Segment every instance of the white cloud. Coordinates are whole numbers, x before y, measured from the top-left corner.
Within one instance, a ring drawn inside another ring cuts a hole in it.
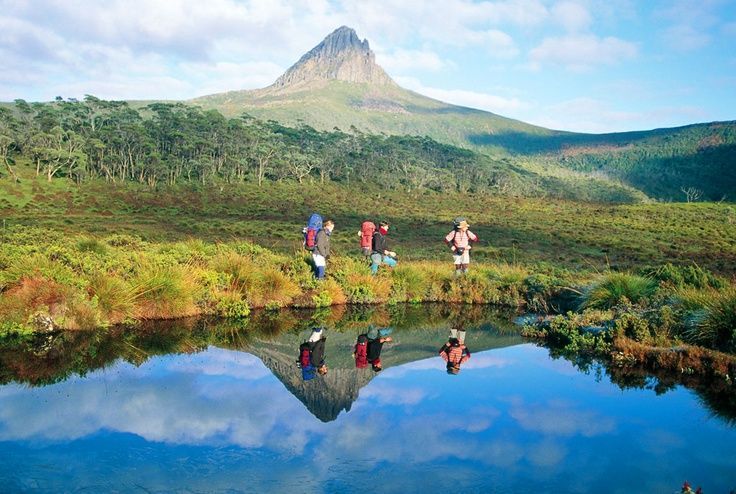
[[[563,1],[554,5],[551,11],[551,15],[555,21],[563,26],[567,30],[571,32],[579,31],[587,29],[592,24],[592,16],[586,7],[577,2],[569,1]]]
[[[698,50],[710,44],[712,40],[710,35],[697,29],[690,25],[677,25],[669,28],[662,35],[667,46],[681,52],[686,52]]]
[[[599,133],[615,132],[623,129],[650,129],[663,126],[660,122],[667,122],[666,126],[684,125],[696,121],[701,121],[707,118],[707,112],[698,107],[685,105],[679,106],[656,107],[651,109],[632,111],[617,109],[611,103],[593,98],[585,97],[580,97],[540,108],[535,113],[542,116],[527,115],[525,121],[549,128],[580,132]]]
[[[558,65],[573,70],[586,70],[598,65],[609,65],[618,63],[624,60],[636,57],[638,49],[636,44],[613,37],[600,38],[594,35],[567,35],[569,36],[545,38],[540,45],[531,50],[529,56],[532,68],[538,68],[545,65]]]
[[[424,95],[452,104],[489,111],[506,115],[519,110],[529,105],[516,97],[508,98],[490,94],[464,90],[450,90],[437,88],[427,87],[417,80],[409,77],[396,77],[395,80],[404,87],[412,90]]]
[[[434,52],[426,50],[410,50],[398,49],[391,52],[381,53],[377,53],[377,63],[389,72],[402,73],[418,70],[438,71],[446,67],[447,63],[444,61]]]

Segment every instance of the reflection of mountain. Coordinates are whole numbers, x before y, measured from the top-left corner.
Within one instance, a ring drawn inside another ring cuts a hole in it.
[[[257,356],[266,365],[291,393],[301,401],[311,413],[324,422],[335,420],[342,411],[349,411],[358,398],[360,389],[367,385],[376,374],[369,368],[356,370],[352,356],[352,349],[358,333],[354,332],[328,333],[326,360],[329,370],[328,375],[305,382],[295,362],[299,344],[306,338],[305,334],[285,333],[273,339],[257,341],[247,351]],[[447,329],[418,329],[393,332],[394,342],[384,345],[382,360],[385,369],[436,356],[438,348],[447,340]],[[472,352],[476,352],[515,345],[523,342],[519,336],[501,335],[491,330],[468,330],[466,343]],[[438,372],[443,370],[442,364],[438,361]]]

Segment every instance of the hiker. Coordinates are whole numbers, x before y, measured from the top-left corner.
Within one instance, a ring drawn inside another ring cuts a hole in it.
[[[314,249],[312,252],[312,256],[315,268],[315,275],[318,280],[323,280],[325,276],[326,261],[330,256],[330,237],[334,227],[334,223],[331,219],[324,222],[324,223],[322,228],[317,232],[316,236]]]
[[[382,363],[380,357],[383,345],[385,343],[393,341],[391,337],[387,335],[390,334],[390,329],[386,328],[387,329],[375,330],[375,334],[368,333],[367,352],[367,363],[371,364],[373,371],[377,373],[382,371]]]
[[[300,345],[299,350],[299,358],[296,363],[302,370],[302,376],[305,381],[313,379],[316,374],[325,375],[328,370],[325,360],[325,345],[326,339],[322,328],[314,328],[308,340]]]
[[[446,369],[448,374],[456,375],[459,373],[461,364],[465,363],[472,355],[465,345],[465,330],[452,329],[447,342],[439,350],[440,355],[446,363]]]
[[[470,263],[470,251],[471,247],[470,242],[478,242],[478,236],[469,230],[469,225],[464,218],[456,218],[454,221],[454,229],[446,235],[445,242],[450,246],[453,256],[456,276],[466,274]]]
[[[357,338],[356,343],[354,347],[353,356],[355,363],[356,368],[366,368],[368,365],[368,344],[369,340],[367,334],[360,334]]]
[[[374,223],[370,221],[364,221],[361,226],[361,228],[358,232],[358,236],[360,241],[361,252],[365,257],[369,257],[372,252],[372,241],[375,230],[376,232],[376,227]]]
[[[392,268],[397,265],[396,253],[392,251],[388,250],[388,241],[386,237],[389,229],[389,224],[385,220],[379,223],[378,231],[374,232],[372,240],[371,267],[371,271],[373,275],[377,274],[380,265],[385,264]]]

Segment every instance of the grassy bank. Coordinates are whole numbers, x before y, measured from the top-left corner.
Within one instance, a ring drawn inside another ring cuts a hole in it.
[[[451,228],[451,219],[460,214],[466,216],[481,240],[474,250],[474,260],[494,263],[525,264],[549,263],[575,270],[635,269],[643,265],[680,264],[695,263],[716,272],[733,274],[736,269],[736,208],[729,204],[701,203],[661,203],[626,205],[595,204],[551,199],[509,197],[490,194],[467,194],[385,190],[370,184],[347,185],[277,182],[259,187],[255,184],[161,187],[154,189],[143,186],[92,181],[79,186],[61,178],[51,182],[24,175],[19,183],[0,178],[0,217],[7,225],[34,226],[54,231],[105,238],[111,232],[135,235],[151,243],[180,241],[195,238],[210,242],[246,240],[282,254],[290,254],[299,248],[300,230],[314,210],[337,221],[332,245],[339,256],[357,252],[355,233],[364,219],[387,219],[393,226],[391,233],[397,251],[404,260],[448,260],[442,239]]]
[[[0,319],[5,332],[26,332],[49,324],[66,329],[88,329],[133,321],[212,315],[235,319],[247,317],[253,308],[277,309],[285,307],[327,307],[333,305],[426,302],[493,304],[513,307],[526,306],[533,310],[544,310],[574,281],[572,273],[562,269],[539,271],[520,265],[487,262],[474,264],[468,276],[456,278],[450,263],[435,261],[403,261],[395,270],[381,270],[378,276],[371,276],[368,264],[363,257],[335,256],[330,262],[328,279],[322,283],[314,279],[308,255],[302,250],[289,254],[279,253],[248,242],[206,242],[199,240],[179,242],[150,243],[129,235],[98,237],[71,235],[39,228],[13,227],[3,232],[0,250]]]

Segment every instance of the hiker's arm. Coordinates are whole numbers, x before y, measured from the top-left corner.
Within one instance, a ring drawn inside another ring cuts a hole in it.
[[[477,235],[469,230],[467,230],[468,239],[473,242],[478,242],[478,240],[479,240]]]
[[[470,359],[471,355],[470,351],[466,347],[464,350],[464,354],[460,361],[461,364],[466,362],[466,361]]]
[[[452,231],[446,235],[445,240],[446,243],[448,244],[453,240],[455,235],[455,231],[454,230]]]
[[[439,351],[440,356],[444,359],[443,360],[447,362],[448,360],[448,355],[447,350],[448,346],[446,343]]]

